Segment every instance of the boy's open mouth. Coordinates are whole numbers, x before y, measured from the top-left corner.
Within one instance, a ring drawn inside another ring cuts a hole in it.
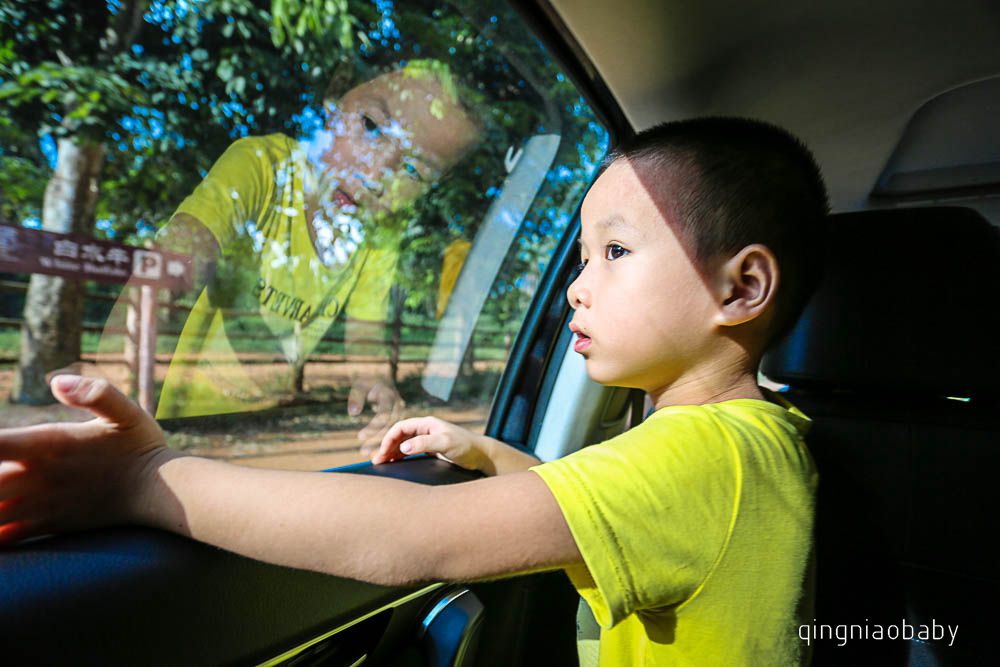
[[[578,337],[574,343],[574,351],[578,352],[582,352],[590,346],[591,342],[590,336],[584,333],[581,327],[575,323],[571,322],[569,325],[570,330]]]
[[[346,206],[357,206],[353,198],[341,189],[336,189],[334,196],[335,203],[342,208]]]

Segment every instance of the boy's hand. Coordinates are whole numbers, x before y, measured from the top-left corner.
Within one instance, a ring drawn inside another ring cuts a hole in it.
[[[97,417],[87,422],[44,424],[0,431],[0,476],[0,545],[38,535],[78,530],[127,521],[137,504],[144,472],[156,470],[155,462],[174,455],[165,448],[164,435],[154,419],[103,379],[58,374],[51,382],[53,394],[64,404],[89,410]]]
[[[465,429],[435,417],[422,417],[402,420],[389,429],[371,460],[373,465],[398,460],[406,456],[424,453],[435,454],[440,458],[470,470],[480,470],[489,474],[495,474],[490,463],[489,446],[488,439]]]
[[[374,415],[370,422],[358,432],[357,437],[360,442],[360,452],[364,455],[370,454],[378,449],[381,440],[389,426],[401,417],[406,404],[389,378],[380,378],[359,376],[353,380],[348,400],[348,415],[357,416],[363,412],[366,403],[371,403]]]
[[[395,424],[384,437],[378,450],[372,457],[372,463],[377,464],[394,461],[413,454],[429,453],[467,469],[478,470],[489,476],[502,475],[526,470],[542,462],[527,452],[484,435],[480,435],[435,417],[423,417],[403,420]]]

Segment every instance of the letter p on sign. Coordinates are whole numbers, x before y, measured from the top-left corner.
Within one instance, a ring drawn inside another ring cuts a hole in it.
[[[154,280],[159,280],[162,274],[163,258],[159,253],[150,251],[135,250],[133,260],[133,275],[141,279]]]

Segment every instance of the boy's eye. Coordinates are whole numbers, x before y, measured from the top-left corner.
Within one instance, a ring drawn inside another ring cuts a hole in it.
[[[362,121],[364,129],[367,133],[375,137],[377,137],[382,133],[378,125],[372,118],[365,114],[362,114]]]
[[[422,182],[425,180],[420,173],[416,166],[408,162],[403,162],[403,168],[407,175],[415,180]]]
[[[609,244],[606,248],[605,259],[612,261],[618,259],[630,253],[629,251],[620,245],[616,244]]]

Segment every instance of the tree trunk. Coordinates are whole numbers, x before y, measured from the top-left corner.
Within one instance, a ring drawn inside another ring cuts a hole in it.
[[[304,377],[305,359],[293,363],[291,387],[294,398],[299,398],[305,393],[304,386]]]
[[[392,317],[390,337],[389,372],[390,378],[394,386],[399,384],[399,371],[403,309],[405,301],[405,294],[400,286],[392,286],[390,293],[390,297]]]
[[[84,286],[82,281],[33,273],[30,280],[23,313],[20,359],[10,398],[11,402],[38,405],[55,402],[45,380],[45,374],[78,361],[80,357]],[[100,176],[106,151],[102,144],[78,143],[70,138],[59,139],[56,169],[46,188],[43,205],[42,229],[56,232],[89,234],[93,228]]]
[[[127,367],[126,381],[119,389],[128,396],[136,397],[138,390],[139,356],[139,327],[140,287],[126,287],[127,293],[127,308],[125,318],[125,334],[123,338],[123,352]]]

